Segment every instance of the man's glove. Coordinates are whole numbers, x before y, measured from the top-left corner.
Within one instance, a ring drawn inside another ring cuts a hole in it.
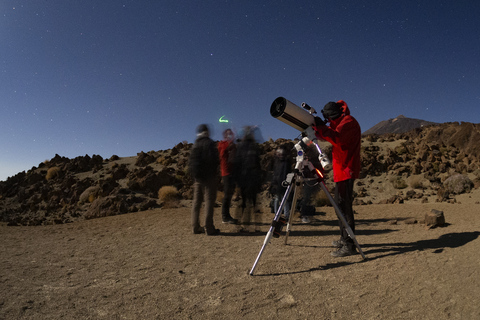
[[[326,122],[319,117],[314,117],[315,122],[315,126],[318,127],[322,127],[326,125]]]

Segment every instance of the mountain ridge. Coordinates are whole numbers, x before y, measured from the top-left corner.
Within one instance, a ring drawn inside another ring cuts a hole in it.
[[[402,134],[414,129],[432,125],[439,125],[440,123],[433,122],[420,119],[410,118],[403,116],[405,115],[400,115],[395,118],[390,119],[382,121],[378,123],[369,129],[364,132],[363,131],[363,135],[374,134],[379,134],[377,135],[394,133],[397,134]]]

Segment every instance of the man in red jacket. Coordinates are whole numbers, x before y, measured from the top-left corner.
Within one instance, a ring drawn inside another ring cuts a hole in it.
[[[328,141],[332,144],[333,179],[335,183],[335,199],[345,218],[352,231],[355,232],[355,225],[353,207],[353,192],[354,180],[359,177],[361,164],[360,156],[361,142],[361,130],[359,125],[355,118],[351,116],[347,104],[342,100],[335,102],[328,102],[323,108],[322,112],[327,122],[331,123],[328,127],[320,118],[316,118],[316,124],[314,128],[317,138]],[[332,245],[338,249],[330,254],[335,257],[341,257],[350,255],[356,253],[354,241],[350,238],[341,222],[340,225],[341,236],[339,240],[333,241]]]
[[[224,195],[222,203],[222,223],[236,224],[238,219],[234,219],[230,214],[230,210],[231,200],[235,190],[235,176],[233,171],[234,169],[234,161],[236,154],[236,146],[234,142],[234,132],[230,129],[226,129],[223,133],[224,139],[218,143],[218,148],[220,159],[220,166],[223,185],[224,190]]]

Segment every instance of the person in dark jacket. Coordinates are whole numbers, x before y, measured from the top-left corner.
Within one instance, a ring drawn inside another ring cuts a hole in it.
[[[292,162],[291,158],[288,153],[287,145],[282,145],[276,150],[274,163],[273,168],[273,174],[271,184],[271,189],[270,191],[274,198],[274,209],[275,213],[276,213],[286,192],[287,186],[284,185],[284,181],[286,180],[288,174],[292,172]],[[289,217],[291,208],[291,204],[293,196],[293,192],[291,192],[290,196],[286,199],[285,204],[283,211],[284,216],[288,221]]]
[[[235,161],[235,173],[236,181],[240,189],[242,201],[241,206],[238,208],[237,217],[242,226],[239,231],[242,232],[250,232],[251,217],[253,213],[254,215],[255,232],[257,230],[259,222],[259,217],[256,213],[256,201],[258,192],[260,192],[262,180],[262,172],[260,164],[260,150],[254,136],[254,128],[250,127],[246,127],[241,141],[238,145]]]
[[[194,179],[193,190],[193,202],[191,218],[193,231],[194,234],[199,234],[204,232],[208,235],[216,235],[220,233],[220,230],[215,228],[213,220],[213,215],[217,189],[217,179],[219,164],[219,157],[217,148],[215,142],[210,137],[210,131],[207,125],[203,124],[197,128],[197,136],[190,154],[189,165],[190,173]],[[205,199],[205,226],[203,229],[199,222],[200,210],[204,197]]]
[[[311,223],[311,218],[309,218],[315,214],[315,205],[312,203],[314,195],[319,191],[317,180],[317,175],[309,170],[304,170],[303,174],[304,182],[302,186],[302,197],[300,203],[300,218],[302,222],[306,224]],[[317,168],[321,168],[321,164],[319,158],[319,154],[316,148],[312,144],[304,150],[306,159],[311,162],[313,166]]]
[[[351,115],[348,107],[345,101],[341,100],[337,102],[328,102],[321,111],[329,123],[328,127],[320,118],[316,118],[316,124],[314,128],[317,138],[325,140],[332,144],[332,153],[333,179],[335,183],[335,199],[345,218],[352,231],[355,231],[355,225],[353,207],[353,192],[354,180],[359,177],[361,165],[360,153],[361,147],[361,129],[356,119]],[[339,250],[332,252],[332,256],[339,257],[347,256],[355,253],[356,249],[353,241],[348,235],[342,223],[340,223],[341,238],[337,241],[335,241],[331,244]]]

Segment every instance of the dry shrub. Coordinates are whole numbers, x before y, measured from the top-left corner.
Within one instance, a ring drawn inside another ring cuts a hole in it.
[[[313,198],[313,202],[315,206],[315,207],[330,206],[331,204],[331,203],[325,192],[321,191],[319,192],[317,192]]]
[[[174,159],[172,157],[168,156],[162,156],[158,158],[157,158],[156,162],[159,164],[166,166],[169,166],[174,163]]]
[[[48,169],[46,175],[46,179],[47,181],[52,179],[55,178],[59,177],[61,171],[59,167],[52,167]]]
[[[163,202],[172,202],[178,200],[179,196],[179,193],[176,187],[172,186],[164,186],[159,189],[158,194],[158,198]]]
[[[410,179],[409,183],[411,188],[416,189],[424,189],[423,178],[420,176],[412,176]]]
[[[87,203],[85,202],[91,203],[101,195],[101,190],[99,186],[92,186],[88,188],[80,195],[79,200],[80,203]]]
[[[405,146],[401,145],[402,146],[397,146],[395,149],[395,150],[398,155],[402,155],[408,152],[407,151],[407,150]]]
[[[405,189],[407,187],[407,183],[402,178],[397,176],[398,177],[392,177],[390,180],[390,181],[395,189]]]
[[[88,198],[89,203],[91,203],[98,197],[94,194],[90,194]]]

